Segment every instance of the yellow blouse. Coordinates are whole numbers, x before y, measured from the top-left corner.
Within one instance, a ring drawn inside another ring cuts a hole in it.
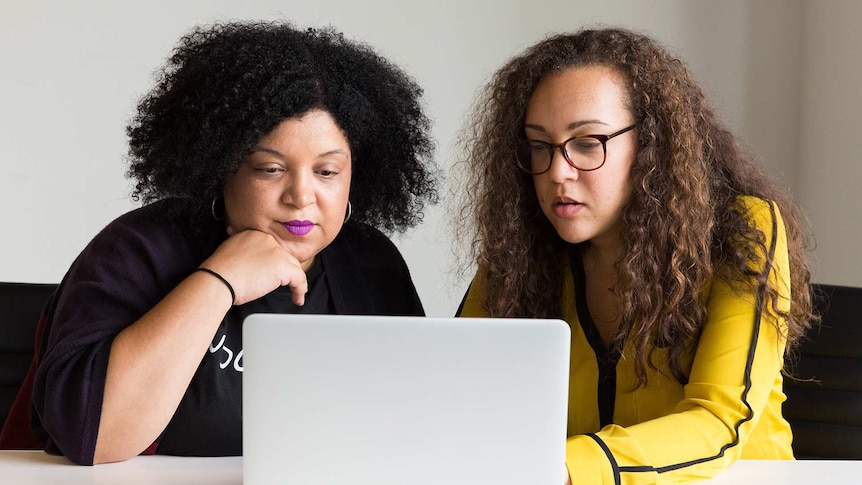
[[[793,459],[791,428],[780,411],[784,400],[782,371],[786,341],[777,328],[787,325],[765,306],[758,306],[755,293],[734,291],[726,281],[714,281],[708,292],[707,321],[693,354],[688,383],[682,386],[665,370],[647,369],[648,386],[631,390],[635,377],[633,362],[626,345],[616,366],[616,385],[612,423],[600,429],[598,394],[599,363],[578,319],[574,278],[566,271],[563,294],[563,315],[571,329],[571,353],[566,461],[573,484],[630,484],[690,482],[714,476],[738,459]],[[774,253],[770,278],[781,290],[780,308],[789,308],[790,280],[786,235],[782,219],[775,205],[753,197],[741,197],[739,202],[748,212]],[[480,271],[474,279],[463,306],[460,316],[487,316],[482,304],[485,284]],[[658,351],[654,362],[663,362],[664,353]]]

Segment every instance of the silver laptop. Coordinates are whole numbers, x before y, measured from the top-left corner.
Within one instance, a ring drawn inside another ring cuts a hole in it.
[[[359,485],[526,485],[561,485],[564,481],[570,337],[569,325],[560,320],[254,314],[245,319],[243,331],[243,412],[244,484]]]

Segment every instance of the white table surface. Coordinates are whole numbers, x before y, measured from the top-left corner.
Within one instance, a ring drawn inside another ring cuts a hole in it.
[[[174,485],[242,485],[242,457],[201,458],[189,457],[140,456],[124,462],[98,465],[92,467],[76,465],[64,457],[49,455],[40,451],[0,451],[0,485],[31,485],[40,484],[63,485]]]
[[[200,458],[157,456],[141,456],[124,462],[87,467],[74,465],[64,457],[53,456],[37,451],[0,451],[0,481],[3,485],[36,484],[101,485],[242,485],[242,457]],[[737,485],[789,485],[818,483],[823,484],[853,484],[862,483],[862,461],[754,461],[744,460],[736,463],[729,469],[713,479],[699,482],[708,485],[730,484]]]
[[[712,479],[700,483],[711,485],[786,485],[817,484],[821,485],[844,484],[862,484],[862,461],[831,461],[809,460],[790,461],[770,460],[739,460],[726,471]]]

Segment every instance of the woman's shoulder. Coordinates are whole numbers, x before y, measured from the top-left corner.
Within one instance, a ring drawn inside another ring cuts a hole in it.
[[[399,254],[397,247],[388,236],[374,227],[364,223],[358,222],[350,222],[345,224],[339,234],[339,238],[350,244],[351,247],[357,249],[361,248],[363,252],[368,251],[375,253],[391,254],[395,253]]]
[[[396,246],[386,235],[374,227],[354,221],[344,225],[336,240],[322,252],[327,278],[336,283],[334,292],[340,292],[347,305],[346,309],[351,312],[373,314],[424,315],[421,303],[417,294],[407,265]]]
[[[156,201],[131,210],[119,216],[106,226],[105,231],[120,231],[128,233],[137,233],[143,236],[155,237],[171,235],[185,239],[195,239],[202,235],[217,231],[218,226],[223,229],[223,225],[214,220],[210,220],[211,224],[196,222],[192,205],[182,199],[176,198],[169,198]]]
[[[158,258],[172,259],[180,255],[193,259],[199,254],[205,253],[208,248],[218,243],[215,228],[196,226],[193,222],[192,213],[180,199],[163,199],[126,212],[109,223],[91,240],[84,252],[90,255],[105,254],[112,254],[116,256],[137,254],[142,256],[147,255]]]
[[[183,225],[191,223],[191,212],[190,205],[177,198],[169,198],[156,201],[133,209],[117,217],[111,224],[131,226],[154,226],[159,227]]]
[[[734,202],[734,209],[738,211],[746,217],[757,229],[771,233],[774,226],[783,226],[779,209],[778,204],[773,201],[750,195],[739,195]]]
[[[754,213],[758,213],[766,211],[769,211],[769,208],[772,204],[772,202],[757,196],[751,195],[738,195],[734,201],[734,206],[738,209],[747,212]]]
[[[326,258],[333,263],[354,265],[366,274],[379,273],[383,274],[400,273],[407,273],[406,262],[395,244],[389,237],[379,230],[367,224],[358,222],[351,222],[344,225],[336,240],[324,250],[327,254]]]

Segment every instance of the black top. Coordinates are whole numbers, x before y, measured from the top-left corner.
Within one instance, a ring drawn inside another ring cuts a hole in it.
[[[160,438],[156,450],[157,454],[227,456],[242,454],[242,341],[242,323],[249,314],[256,313],[328,314],[335,313],[321,260],[317,259],[307,274],[308,290],[304,306],[299,306],[293,303],[289,287],[280,287],[268,295],[237,307],[237,311],[228,313],[216,333],[208,353],[204,356],[196,374],[179,405],[171,421]],[[206,436],[206,449],[201,449],[201,439]]]
[[[47,309],[47,322],[34,383],[35,432],[47,441],[46,450],[62,453],[77,463],[92,464],[97,435],[109,352],[113,337],[144,314],[193,271],[226,239],[224,224],[213,220],[208,227],[193,229],[185,212],[173,210],[181,205],[177,200],[164,200],[130,212],[115,220],[96,236],[74,262]],[[280,288],[257,300],[230,309],[218,330],[176,413],[158,441],[155,453],[202,456],[241,455],[241,383],[242,361],[241,324],[246,315],[259,312],[406,315],[425,314],[406,266],[396,247],[379,231],[363,224],[347,222],[333,242],[319,254],[314,267],[309,272],[309,290],[304,307],[293,305],[288,288]]]

